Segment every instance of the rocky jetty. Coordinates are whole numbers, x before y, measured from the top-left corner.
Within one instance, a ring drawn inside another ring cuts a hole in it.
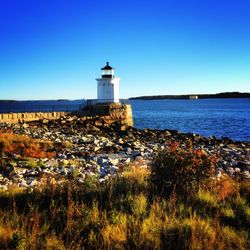
[[[181,147],[186,148],[191,144],[194,149],[201,149],[205,151],[210,155],[214,155],[218,158],[216,169],[218,179],[224,172],[233,177],[241,179],[250,179],[250,142],[235,142],[228,138],[218,139],[214,137],[203,137],[199,135],[188,133],[181,133],[175,130],[154,130],[148,129],[140,130],[117,123],[109,124],[101,117],[86,117],[66,116],[56,120],[47,120],[47,119],[25,123],[8,124],[4,123],[0,124],[0,131],[11,131],[16,134],[23,134],[35,139],[50,140],[54,145],[55,157],[50,159],[44,158],[24,159],[16,154],[8,154],[1,158],[0,167],[0,189],[5,190],[12,186],[31,189],[42,184],[51,183],[55,182],[59,183],[69,179],[73,179],[78,183],[82,183],[92,178],[97,179],[102,182],[122,171],[130,162],[140,162],[140,165],[147,167],[153,156],[160,150],[165,148],[172,142],[178,141]]]

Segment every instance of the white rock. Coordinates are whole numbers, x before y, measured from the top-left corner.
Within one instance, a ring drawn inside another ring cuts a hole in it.
[[[104,178],[100,178],[99,181],[101,183],[105,182],[107,180]]]
[[[7,191],[5,190],[9,190],[8,189],[7,185],[4,185],[0,184],[0,190]]]
[[[234,168],[234,171],[237,173],[241,172],[241,169],[239,168]]]
[[[109,161],[112,165],[117,165],[119,163],[119,159],[114,159],[110,158]]]
[[[130,163],[131,162],[131,158],[126,158],[124,161],[124,163]]]

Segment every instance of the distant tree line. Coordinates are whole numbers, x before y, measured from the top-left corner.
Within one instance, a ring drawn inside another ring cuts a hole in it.
[[[136,99],[147,100],[166,99],[189,99],[190,96],[198,96],[199,99],[212,98],[250,98],[250,93],[231,92],[223,92],[225,93],[209,94],[199,94],[181,95],[161,95],[147,96],[133,97],[129,99],[131,100]]]

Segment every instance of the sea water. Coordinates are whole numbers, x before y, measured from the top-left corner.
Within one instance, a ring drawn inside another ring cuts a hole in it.
[[[190,132],[206,136],[227,137],[235,140],[244,141],[250,141],[250,98],[231,98],[227,99],[209,99],[187,100],[165,100],[131,100],[133,110],[134,124],[135,128],[171,129],[178,130],[181,132]]]
[[[130,102],[133,110],[134,126],[140,129],[148,128],[157,129],[171,129],[178,130],[181,132],[189,132],[199,134],[205,136],[228,137],[234,140],[245,141],[250,141],[250,98],[231,98],[229,99],[209,99],[187,100],[173,100],[168,99],[162,100],[131,100]],[[72,101],[64,100],[58,101],[30,101],[8,102],[0,102],[0,113],[13,112],[33,112],[66,111],[71,111],[79,109],[84,102],[84,100],[76,100]]]

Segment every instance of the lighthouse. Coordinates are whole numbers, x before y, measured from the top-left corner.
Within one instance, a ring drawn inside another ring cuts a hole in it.
[[[110,66],[108,62],[107,62],[106,66],[101,69],[101,78],[97,78],[97,93],[98,103],[119,103],[119,84],[120,78],[115,77],[114,72],[114,68]]]

